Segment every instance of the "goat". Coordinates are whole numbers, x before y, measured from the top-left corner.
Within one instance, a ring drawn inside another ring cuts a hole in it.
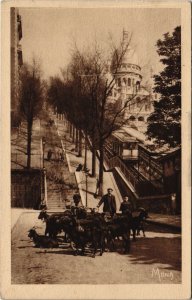
[[[71,212],[73,216],[77,217],[77,219],[86,219],[87,217],[87,213],[84,207],[80,207],[72,206],[71,208]]]
[[[115,238],[117,238],[122,237],[124,244],[124,253],[129,253],[131,244],[130,243],[130,235],[131,221],[131,217],[126,215],[125,215],[114,218],[111,222],[110,221],[107,225],[107,239],[109,243],[112,243],[112,248],[114,251],[115,245]]]
[[[81,254],[84,255],[85,250],[85,246],[89,243],[92,245],[93,249],[92,257],[95,257],[98,248],[100,248],[100,255],[102,255],[104,251],[104,237],[103,232],[100,227],[95,226],[93,222],[90,221],[92,220],[78,220],[74,217],[71,222],[69,224],[65,225],[65,231],[69,236],[71,240],[71,242],[75,244],[76,246],[75,255],[79,254],[78,253],[78,249],[80,248],[81,250]],[[81,222],[84,221],[86,222]]]
[[[29,237],[34,240],[33,241],[35,245],[35,247],[42,248],[58,248],[59,246],[59,244],[57,240],[49,237],[43,236],[38,235],[35,229],[34,230],[33,228],[29,230],[28,237]]]
[[[132,217],[131,223],[131,227],[133,234],[133,239],[135,242],[136,238],[136,232],[138,236],[141,229],[143,232],[143,236],[145,236],[145,232],[143,223],[145,219],[149,218],[148,212],[143,208],[139,208],[140,213],[139,214],[138,216],[134,217]]]
[[[45,237],[48,233],[49,236],[54,238],[56,237],[58,233],[62,232],[62,228],[60,220],[64,217],[66,216],[67,217],[69,216],[70,218],[71,213],[70,211],[66,211],[61,214],[56,214],[48,215],[46,211],[44,210],[42,210],[37,218],[43,220],[46,222]]]

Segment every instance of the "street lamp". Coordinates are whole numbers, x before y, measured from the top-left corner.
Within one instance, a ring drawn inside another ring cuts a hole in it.
[[[45,147],[45,139],[43,137],[42,141],[43,151],[43,170],[44,168],[44,161]]]
[[[88,180],[89,172],[88,168],[85,172],[86,180],[86,208],[88,205],[87,206],[88,203],[88,198],[87,200],[88,196]]]

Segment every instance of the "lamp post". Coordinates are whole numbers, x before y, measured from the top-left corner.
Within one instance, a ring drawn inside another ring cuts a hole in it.
[[[87,167],[87,133],[85,133],[85,152],[84,165],[84,169],[86,173]]]
[[[44,168],[44,161],[45,147],[45,139],[43,137],[42,141],[43,151],[43,170]]]
[[[88,203],[88,181],[89,171],[88,168],[85,172],[86,180],[86,208],[88,205],[87,206]]]

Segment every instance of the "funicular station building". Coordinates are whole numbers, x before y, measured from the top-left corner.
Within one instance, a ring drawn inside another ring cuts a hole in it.
[[[140,134],[138,138],[138,132],[134,129],[130,128],[127,130],[123,129],[113,134],[108,142],[105,153],[105,158],[107,169],[112,169],[117,183],[117,184],[124,195],[129,195],[134,206],[141,206],[145,207],[151,211],[159,213],[181,213],[181,147],[172,148],[164,147],[156,149],[151,144],[147,144],[144,139],[144,134]],[[129,134],[125,131],[130,131],[130,134]]]
[[[141,82],[142,80],[141,70],[136,53],[129,47],[121,65],[118,70],[116,76],[116,83],[111,95],[111,101],[118,101],[122,107],[127,99],[130,99],[124,113],[124,118],[128,121],[126,125],[112,134],[107,142],[105,154],[106,169],[112,169],[117,183],[121,192],[128,195],[135,206],[142,206],[154,212],[171,213],[180,213],[181,209],[181,147],[173,148],[166,146],[157,149],[153,143],[148,141],[145,132],[147,128],[147,119],[153,111],[153,103],[158,97],[152,93],[152,86],[151,91],[142,86]],[[124,38],[126,41],[127,33],[123,31]]]

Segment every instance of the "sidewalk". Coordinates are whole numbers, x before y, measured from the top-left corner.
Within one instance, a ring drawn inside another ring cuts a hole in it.
[[[76,172],[76,168],[79,163],[84,164],[84,157],[77,157],[77,153],[74,152],[75,145],[70,141],[69,133],[66,132],[66,128],[62,125],[65,122],[57,120],[58,131],[61,138],[66,135],[65,141],[63,138],[63,143],[66,149],[66,155],[68,162],[70,172],[75,172],[76,178],[81,196],[83,204],[91,208],[96,207],[100,199],[100,198],[95,199],[94,194],[96,190],[96,179],[89,176],[87,178],[87,188],[88,186],[87,198],[86,197],[86,176],[84,172]],[[150,213],[150,219],[147,220],[148,223],[152,223],[157,225],[169,227],[176,230],[181,231],[181,216]],[[117,201],[117,209],[119,212],[120,203],[122,199],[120,192],[113,177],[112,172],[104,172],[104,193],[106,193],[108,187],[112,187]],[[91,171],[91,151],[88,150],[87,155],[87,166]],[[98,161],[97,159],[96,168],[96,174],[98,178]],[[102,209],[102,205],[99,210],[101,213]],[[88,200],[86,204],[86,199]]]

